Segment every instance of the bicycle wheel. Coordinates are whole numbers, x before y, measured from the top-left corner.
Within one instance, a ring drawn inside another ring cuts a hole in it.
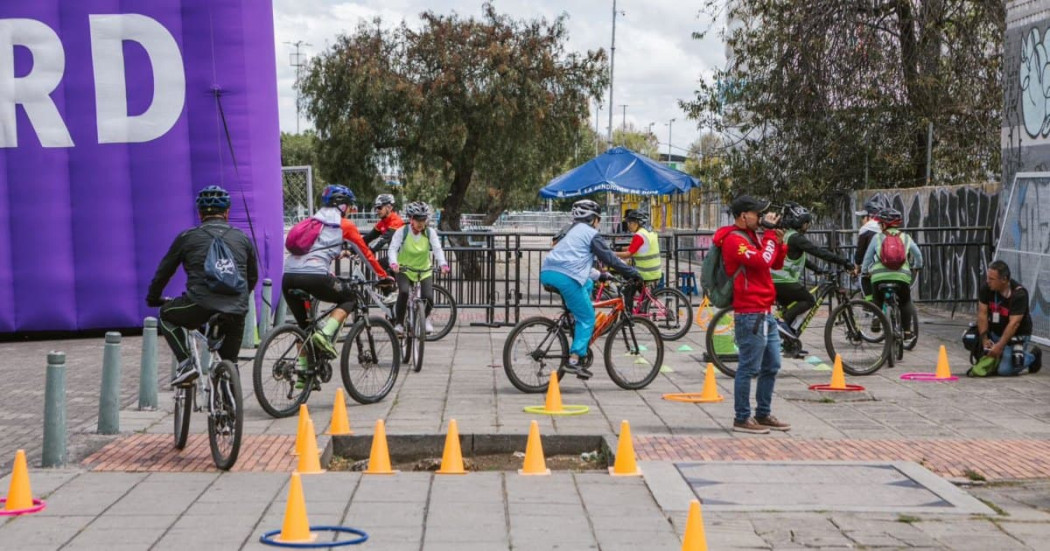
[[[837,355],[841,356],[844,371],[852,375],[869,375],[880,369],[889,356],[890,339],[883,339],[878,342],[872,342],[864,338],[862,325],[873,318],[888,327],[885,317],[875,305],[863,300],[854,300],[838,305],[833,312],[831,320],[825,325],[824,338],[829,356],[832,360]]]
[[[665,287],[652,293],[653,301],[658,304],[649,304],[646,316],[656,325],[663,340],[678,340],[687,334],[692,323],[693,313],[691,304],[687,296],[679,290]]]
[[[271,416],[277,418],[288,417],[297,413],[299,405],[306,402],[312,390],[315,374],[313,369],[303,368],[299,362],[299,356],[306,345],[306,333],[294,325],[284,325],[271,330],[263,340],[253,362],[253,391],[258,402],[264,411]],[[309,346],[305,352],[309,363],[313,363]],[[296,388],[297,383],[301,384],[302,388]]]
[[[455,325],[457,318],[457,304],[449,291],[439,285],[433,284],[434,300],[430,320],[435,330],[426,336],[426,341],[435,341],[444,338],[452,329]]]
[[[423,353],[426,340],[425,323],[425,301],[419,299],[415,305],[415,313],[413,317],[411,330],[413,334],[412,345],[412,363],[413,371],[417,372],[421,371],[423,359]]]
[[[524,320],[512,329],[505,342],[503,352],[503,367],[510,382],[519,390],[526,393],[541,393],[547,391],[550,374],[557,371],[568,357],[569,344],[565,334],[558,330],[555,321],[544,317],[533,317]]]
[[[642,316],[633,316],[631,320],[621,319],[613,327],[606,338],[604,350],[606,370],[613,382],[622,388],[630,390],[642,389],[650,384],[658,374],[661,367],[664,353],[663,340],[655,324]]]
[[[174,388],[174,444],[176,449],[181,450],[185,447],[187,441],[190,423],[190,419],[196,387],[195,384],[191,386],[178,386]]]
[[[362,319],[353,325],[345,340],[341,354],[340,369],[344,387],[354,400],[363,404],[374,403],[383,399],[391,390],[398,375],[400,364],[400,348],[392,325],[384,317],[374,316],[368,318],[368,326]]]
[[[892,348],[894,361],[899,361],[903,359],[904,345],[900,308],[896,303],[887,305],[887,317],[890,325],[888,327],[892,330],[887,333],[891,336]]]
[[[706,355],[706,361],[711,362],[720,371],[730,377],[735,377],[739,360],[739,352],[735,342],[734,310],[730,307],[719,310],[713,315],[708,323],[705,339]]]
[[[911,351],[916,347],[919,336],[919,322],[917,312],[913,308],[911,322],[911,326],[912,338],[904,339],[903,346],[904,350]]]
[[[209,412],[208,421],[209,440],[213,459],[217,467],[222,470],[228,470],[235,464],[239,451],[243,429],[243,412],[242,391],[240,377],[236,366],[228,360],[224,360],[215,366],[210,375],[213,381],[213,409]]]

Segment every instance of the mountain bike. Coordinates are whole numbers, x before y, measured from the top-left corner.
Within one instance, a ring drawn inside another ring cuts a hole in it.
[[[917,311],[913,307],[911,329],[912,337],[904,339],[902,333],[898,336],[903,346],[903,350],[910,351],[916,347],[919,337],[919,319]],[[882,329],[877,325],[872,326],[870,322],[862,325],[863,335],[873,342],[878,342],[884,338]],[[896,297],[895,291],[893,303],[897,308],[896,314],[899,321],[900,319],[899,304]],[[851,298],[855,297],[862,299],[864,298],[860,290],[856,290],[851,294]],[[883,313],[889,320],[889,312],[886,308],[884,303]]]
[[[632,314],[650,319],[659,330],[662,338],[666,341],[672,341],[680,339],[689,331],[693,317],[692,306],[687,296],[679,290],[668,287],[652,290],[644,284],[635,299]],[[611,298],[615,291],[611,292],[608,282],[599,282],[595,287],[593,301],[600,301],[604,298]]]
[[[291,293],[305,301],[309,316],[307,329],[301,329],[293,322],[275,327],[262,339],[253,364],[253,388],[260,406],[270,415],[277,418],[287,417],[297,413],[299,405],[307,401],[311,393],[330,381],[333,373],[332,360],[313,343],[313,335],[321,330],[336,305],[332,305],[322,311],[316,300],[304,291],[295,290]],[[340,359],[340,369],[344,387],[355,401],[366,404],[381,401],[392,388],[401,364],[394,328],[385,318],[369,315],[365,291],[375,282],[368,282],[358,275],[341,278],[355,291],[354,310],[346,319],[353,320],[344,336],[345,322],[336,334],[333,341],[343,343]]]
[[[431,313],[429,318],[435,330],[426,334],[426,341],[431,342],[442,339],[450,333],[456,324],[458,315],[458,304],[449,290],[435,281],[432,285],[434,298]],[[391,323],[395,321],[393,314],[393,300],[397,296],[396,292],[391,296],[373,292],[369,292],[372,299],[371,307],[379,308]],[[360,269],[360,258],[353,258],[352,269]]]
[[[594,302],[595,309],[612,309],[611,313],[597,312],[594,329],[586,355],[580,358],[580,365],[588,369],[593,363],[595,357],[590,347],[605,333],[604,360],[606,370],[613,382],[624,389],[635,390],[648,386],[659,373],[664,355],[663,340],[656,326],[646,317],[628,315],[624,300],[630,300],[639,285],[627,282],[623,287],[621,297]],[[510,332],[505,342],[503,352],[503,367],[508,378],[518,390],[528,393],[546,393],[551,372],[557,372],[559,381],[563,380],[569,356],[569,337],[573,334],[575,321],[563,301],[561,314],[556,319],[540,316],[523,319]],[[561,295],[553,287],[543,286],[549,291]]]
[[[830,358],[841,355],[844,371],[853,375],[869,375],[881,368],[890,355],[889,344],[882,340],[875,341],[864,336],[863,319],[885,319],[881,311],[871,303],[861,300],[849,300],[849,291],[838,283],[845,270],[838,269],[822,274],[822,278],[812,290],[816,304],[808,312],[800,325],[796,336],[789,333],[782,321],[778,326],[782,342],[781,353],[789,358],[798,355],[802,349],[801,336],[826,304],[828,316],[824,326],[824,341]],[[735,376],[739,359],[735,336],[734,310],[730,307],[717,311],[708,324],[705,339],[706,350],[705,359],[711,362],[727,376]]]
[[[174,402],[174,443],[176,449],[182,450],[187,443],[191,411],[206,411],[210,449],[215,465],[222,470],[229,470],[237,461],[243,430],[243,406],[240,376],[236,365],[228,360],[219,360],[218,352],[225,338],[219,332],[218,322],[224,314],[218,313],[210,318],[203,333],[199,329],[187,330],[191,365],[199,376],[191,382],[173,386]],[[201,357],[202,349],[207,351],[207,361]],[[207,370],[202,367],[205,363],[209,364]]]
[[[414,372],[421,371],[425,346],[427,339],[425,327],[426,315],[426,301],[422,295],[422,278],[414,281],[410,290],[403,323],[403,330],[400,336],[402,340],[402,355],[412,366]],[[400,269],[420,276],[431,274],[431,270],[420,270],[402,265]]]
[[[903,360],[904,351],[913,349],[918,339],[917,331],[918,323],[916,312],[912,311],[912,326],[913,334],[910,338],[905,339],[902,323],[902,315],[898,292],[899,288],[906,284],[902,282],[888,282],[872,283],[876,287],[874,292],[883,294],[883,312],[887,323],[883,324],[882,334],[890,337],[892,353],[889,358],[889,366],[893,367],[896,361]]]

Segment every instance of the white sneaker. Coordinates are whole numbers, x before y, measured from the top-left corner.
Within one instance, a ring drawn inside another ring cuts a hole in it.
[[[396,303],[398,296],[398,292],[393,292],[383,298],[383,303],[387,305],[392,305]]]
[[[425,331],[427,334],[431,334],[435,331],[433,326],[430,320],[426,318],[425,323]]]
[[[404,329],[402,324],[396,324],[394,328],[395,332],[399,335],[401,335],[404,333]]]

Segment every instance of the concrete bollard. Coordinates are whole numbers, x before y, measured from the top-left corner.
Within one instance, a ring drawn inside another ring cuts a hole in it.
[[[254,291],[249,293],[248,307],[248,311],[245,318],[244,330],[242,335],[241,348],[245,348],[254,349],[256,344],[257,320],[255,306]]]
[[[280,298],[279,298],[274,317],[274,327],[279,326],[284,324],[286,320],[287,311],[287,307],[286,303],[285,298],[282,291]]]
[[[139,396],[138,406],[140,410],[147,409],[156,409],[158,404],[157,387],[157,318],[147,317],[144,321],[140,375]]]
[[[173,354],[171,364],[171,371],[169,381],[174,380],[177,371],[178,365],[178,361],[177,359]]]
[[[121,334],[117,332],[107,332],[105,338],[105,346],[104,351],[98,421],[98,434],[119,434],[120,385],[121,371],[120,359]]]
[[[263,295],[262,304],[262,313],[260,321],[260,328],[259,332],[260,338],[264,337],[270,330],[272,297],[272,281],[269,279],[264,279],[262,291]]]
[[[44,434],[42,457],[42,467],[55,467],[65,465],[67,458],[67,432],[65,390],[65,353],[53,351],[48,353],[48,363],[46,372]]]

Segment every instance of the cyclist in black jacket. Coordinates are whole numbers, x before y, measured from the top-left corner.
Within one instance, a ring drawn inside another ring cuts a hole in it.
[[[197,328],[204,324],[216,313],[228,314],[219,319],[219,328],[224,338],[219,354],[222,359],[237,363],[248,305],[248,294],[256,285],[258,278],[257,258],[253,245],[244,233],[228,224],[230,195],[220,186],[209,186],[199,192],[195,201],[202,224],[179,233],[160,263],[146,295],[146,302],[151,307],[160,307],[160,330],[180,364],[172,384],[187,384],[198,377],[189,360],[188,333],[182,328]],[[234,257],[237,271],[247,284],[243,291],[236,294],[223,294],[212,291],[208,284],[204,264],[213,240],[217,235],[225,243]],[[163,299],[161,294],[181,263],[187,277],[186,290],[182,296],[169,300]]]

